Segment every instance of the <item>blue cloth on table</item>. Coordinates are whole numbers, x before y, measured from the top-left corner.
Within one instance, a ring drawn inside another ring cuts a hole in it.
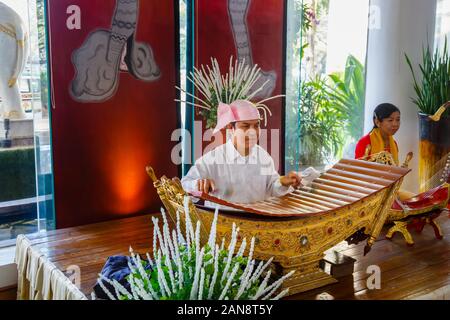
[[[110,256],[107,260],[101,272],[102,276],[106,278],[111,280],[115,280],[123,286],[131,293],[130,285],[126,278],[131,272],[129,267],[128,262],[134,267],[134,264],[131,257],[125,256]],[[100,286],[97,279],[97,283],[94,287],[94,291],[98,299],[109,299],[107,295]],[[109,284],[104,281],[102,281],[103,284],[109,291],[117,299],[113,286]],[[151,269],[147,263],[146,270]]]

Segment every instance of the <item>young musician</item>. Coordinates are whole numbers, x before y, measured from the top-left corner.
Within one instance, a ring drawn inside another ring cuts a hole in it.
[[[273,159],[263,148],[258,145],[261,118],[258,109],[252,102],[244,100],[238,100],[228,105],[220,102],[218,109],[218,122],[214,134],[225,128],[230,136],[226,143],[209,152],[199,159],[182,180],[183,188],[187,191],[200,191],[211,194],[226,201],[237,203],[252,203],[264,200],[273,196],[282,196],[293,191],[297,187],[301,185],[301,177],[292,171],[286,176],[280,176],[275,169]]]
[[[374,122],[374,127],[370,133],[360,139],[356,146],[355,157],[357,159],[364,157],[367,148],[370,144],[370,151],[369,155],[375,154],[384,151],[389,152],[392,156],[397,166],[399,165],[399,159],[398,155],[399,151],[397,142],[392,138],[396,134],[400,127],[400,120],[401,116],[400,111],[394,104],[384,103],[377,106],[374,112],[373,120]],[[399,190],[398,194],[399,200],[406,200],[412,198],[415,194],[405,190]]]
[[[374,112],[373,120],[374,122],[374,127],[370,133],[360,139],[356,146],[355,157],[357,159],[364,157],[368,145],[371,146],[369,155],[375,154],[384,151],[391,153],[396,164],[399,165],[398,154],[398,146],[393,137],[396,134],[400,127],[400,110],[392,104],[386,103],[377,106]]]

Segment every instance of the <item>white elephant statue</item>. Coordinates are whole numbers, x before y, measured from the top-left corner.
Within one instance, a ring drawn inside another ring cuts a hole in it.
[[[28,58],[28,38],[24,23],[18,14],[11,8],[0,1],[0,89],[1,109],[0,118],[11,119],[22,119],[26,117],[22,107],[22,102],[18,82],[20,76]]]

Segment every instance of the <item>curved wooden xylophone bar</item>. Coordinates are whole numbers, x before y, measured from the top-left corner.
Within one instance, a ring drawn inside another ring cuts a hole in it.
[[[324,258],[324,252],[348,238],[355,242],[368,238],[365,254],[369,251],[386,220],[403,177],[411,170],[405,168],[395,167],[358,160],[347,160],[343,159],[313,182],[310,187],[303,187],[284,197],[274,198],[251,204],[242,204],[230,203],[206,194],[196,193],[192,196],[242,211],[220,211],[217,229],[217,235],[229,241],[232,226],[235,222],[240,229],[240,240],[255,238],[255,257],[264,261],[274,257],[274,266],[276,273],[282,275],[296,269],[295,274],[283,285],[290,288],[290,294],[306,291],[338,281],[323,271],[318,264]],[[147,166],[147,172],[152,179],[159,195],[171,218],[176,221],[177,210],[184,215],[184,199],[187,194],[183,189],[178,179],[157,178],[152,168]],[[189,200],[189,210],[194,224],[199,219],[202,223],[201,237],[203,243],[207,242],[207,238],[213,217],[211,210],[197,207]]]

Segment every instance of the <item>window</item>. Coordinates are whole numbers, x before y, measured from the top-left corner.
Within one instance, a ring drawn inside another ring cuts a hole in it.
[[[436,22],[435,41],[436,47],[443,46],[445,42],[445,38],[450,35],[450,0],[438,0],[437,3]]]
[[[19,80],[19,87],[22,106],[25,116],[19,120],[0,118],[0,240],[13,239],[19,234],[26,234],[54,228],[53,197],[53,184],[50,135],[47,63],[45,12],[45,0],[2,0],[2,2],[16,12],[23,20],[28,36],[29,53]],[[0,96],[0,103],[5,107],[5,103]]]
[[[286,171],[297,170],[310,166],[323,168],[343,157],[353,157],[356,143],[363,133],[364,119],[365,75],[365,64],[369,15],[369,0],[288,0],[288,9],[286,63],[286,141],[285,145],[286,163]]]
[[[179,41],[180,47],[180,87],[184,90],[191,94],[194,94],[193,84],[187,80],[187,76],[193,71],[194,65],[194,12],[195,0],[179,0],[179,23],[180,37]],[[191,158],[194,148],[194,140],[192,139],[194,123],[194,112],[192,107],[188,107],[185,102],[180,102],[181,118],[181,127],[183,131],[181,138],[182,144],[182,165],[181,174],[182,176],[186,175],[190,168],[193,160]],[[182,91],[180,94],[180,100],[183,101],[193,102],[193,98]]]

